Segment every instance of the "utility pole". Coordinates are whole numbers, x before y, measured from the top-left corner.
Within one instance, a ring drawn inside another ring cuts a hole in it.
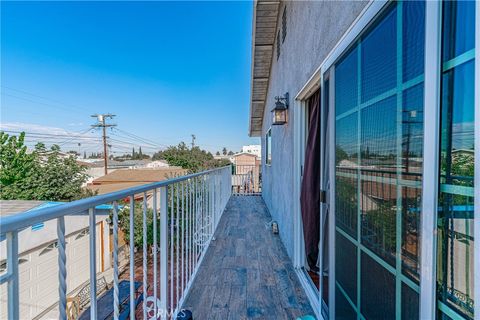
[[[115,124],[107,124],[106,121],[107,118],[112,119],[116,116],[113,114],[95,114],[91,116],[97,118],[97,123],[92,125],[93,128],[102,128],[103,136],[103,147],[104,153],[103,151],[104,161],[104,172],[106,176],[108,173],[108,160],[107,147],[107,143],[106,128],[109,127],[113,127],[117,125]]]
[[[195,141],[196,137],[193,133],[191,136],[192,138],[192,142],[191,143],[192,149],[193,149],[195,145]]]

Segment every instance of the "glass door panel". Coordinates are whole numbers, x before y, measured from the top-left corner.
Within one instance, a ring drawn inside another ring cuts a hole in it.
[[[437,279],[438,319],[473,319],[474,298],[473,293],[474,287],[473,280],[474,240],[473,236],[474,200],[474,147],[474,59],[475,1],[463,1],[459,2],[443,2],[442,80],[441,126],[440,178],[438,212],[438,238]]]
[[[338,319],[409,319],[418,318],[419,293],[419,229],[423,158],[423,93],[425,6],[424,2],[402,1],[390,3],[363,34],[357,39],[335,65],[335,122],[335,298],[335,314]]]

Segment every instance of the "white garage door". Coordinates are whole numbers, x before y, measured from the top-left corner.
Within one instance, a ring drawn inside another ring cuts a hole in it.
[[[57,243],[52,243],[47,246],[34,251],[27,255],[21,256],[19,268],[20,273],[19,277],[20,283],[19,289],[20,301],[20,319],[32,319],[39,315],[52,305],[58,302],[58,256]],[[67,237],[66,253],[67,257],[67,293],[89,280],[89,237],[88,230]],[[2,301],[0,315],[0,319],[5,319],[7,316],[6,304],[7,300],[7,287],[4,283],[0,288]],[[100,255],[101,246],[100,229],[97,224],[97,271],[100,271],[101,262]]]

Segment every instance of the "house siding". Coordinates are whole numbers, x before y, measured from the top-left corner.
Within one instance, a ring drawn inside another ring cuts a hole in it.
[[[290,257],[294,256],[294,207],[296,199],[292,196],[294,191],[294,119],[296,112],[293,101],[294,97],[301,89],[368,3],[367,1],[352,1],[342,2],[338,1],[312,2],[303,1],[293,2],[282,2],[279,12],[280,17],[286,9],[287,23],[287,31],[285,40],[280,46],[280,55],[277,61],[275,51],[273,58],[262,127],[262,153],[265,153],[265,135],[268,129],[272,127],[272,165],[266,165],[262,160],[262,196],[274,220],[278,222],[280,236]],[[271,126],[272,120],[271,111],[275,102],[274,97],[285,93],[290,92],[290,106],[288,123],[282,126]],[[282,27],[280,22],[277,26],[277,31]],[[263,159],[268,158],[263,154]]]

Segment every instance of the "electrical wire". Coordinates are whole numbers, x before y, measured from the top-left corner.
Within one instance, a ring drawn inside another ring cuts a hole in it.
[[[26,95],[39,98],[45,100],[50,101],[63,106],[71,110],[78,111],[78,109],[80,109],[87,112],[91,112],[88,109],[80,106],[68,103],[62,102],[62,101],[50,98],[40,95],[23,90],[18,89],[2,85],[0,86],[3,88],[20,93]],[[8,93],[4,93],[4,94],[17,98],[19,98]]]

